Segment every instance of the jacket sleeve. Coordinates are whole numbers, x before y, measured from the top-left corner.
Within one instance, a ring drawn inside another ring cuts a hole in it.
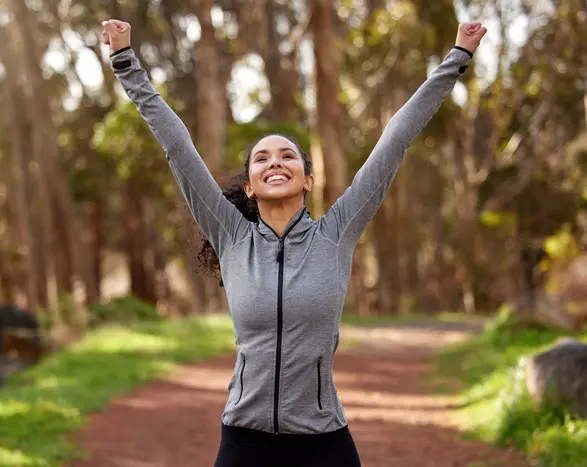
[[[448,54],[443,61],[407,102],[393,117],[388,123],[371,154],[354,178],[351,185],[320,220],[322,230],[324,235],[336,243],[343,241],[357,242],[365,228],[380,206],[399,168],[401,162],[410,144],[431,119],[447,96],[451,94],[458,79],[467,67],[472,55],[468,50],[454,47]]]
[[[234,205],[227,200],[197,151],[185,126],[181,120],[160,95],[149,80],[147,72],[142,68],[131,47],[127,47],[111,55],[111,63],[115,74],[128,96],[135,105],[156,139],[165,152],[171,170],[192,214],[206,237],[211,243],[219,257],[224,249],[228,248],[244,235],[250,225]]]

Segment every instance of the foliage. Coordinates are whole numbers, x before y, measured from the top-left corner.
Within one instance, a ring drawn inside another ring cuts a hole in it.
[[[110,60],[98,42],[103,19],[117,16],[133,23],[135,53],[167,102],[178,112],[197,145],[213,162],[222,161],[218,179],[223,185],[233,172],[241,172],[247,148],[262,135],[276,132],[294,136],[305,150],[320,146],[316,98],[326,81],[318,82],[308,19],[312,2],[214,2],[213,34],[202,34],[196,20],[204,12],[199,2],[97,2],[73,0],[57,7],[54,2],[38,0],[19,10],[21,22],[8,13],[3,30],[10,37],[35,37],[35,43],[22,40],[2,49],[2,68],[14,72],[0,74],[0,104],[10,110],[12,96],[17,96],[15,105],[35,109],[40,101],[52,115],[6,111],[0,122],[0,190],[10,196],[0,196],[0,294],[35,303],[29,284],[50,284],[56,276],[59,296],[73,289],[70,283],[78,281],[96,297],[106,251],[127,257],[135,293],[150,300],[140,289],[165,294],[168,272],[161,273],[161,287],[146,286],[178,255],[189,270],[190,287],[201,292],[204,303],[218,292],[197,274],[190,235],[193,225],[160,147],[133,104],[126,99],[111,69]],[[587,8],[578,0],[499,2],[495,0],[436,1],[410,0],[357,2],[346,0],[329,4],[335,20],[332,41],[340,68],[340,113],[333,114],[349,181],[370,154],[388,120],[409,99],[454,44],[458,20],[481,20],[491,29],[456,87],[411,146],[387,198],[357,252],[349,301],[367,298],[371,313],[394,314],[406,303],[425,304],[428,309],[490,309],[525,294],[520,249],[539,249],[568,228],[568,244],[584,250],[587,191],[585,89]],[[83,260],[69,266],[64,252],[87,247],[92,274],[82,268]],[[18,175],[19,153],[31,172]],[[39,57],[40,62],[30,68],[20,57]],[[47,251],[35,247],[31,238],[42,238]],[[71,225],[71,239],[56,227]],[[38,292],[43,306],[54,295]],[[241,124],[245,114],[252,116],[258,111],[256,119]],[[250,99],[241,98],[249,91],[256,94]],[[135,241],[128,232],[140,232]],[[64,195],[56,187],[68,187]]]
[[[114,165],[116,179],[122,182],[133,180],[138,182],[140,188],[145,195],[164,195],[164,185],[171,181],[168,167],[162,150],[143,119],[138,112],[134,103],[128,101],[121,104],[109,113],[98,127],[96,131],[94,143],[101,157],[105,159]]]
[[[233,123],[229,125],[227,133],[225,154],[223,160],[223,164],[226,170],[239,172],[242,171],[248,153],[257,140],[269,134],[282,134],[294,138],[303,150],[308,154],[310,149],[310,142],[308,130],[300,124],[293,122],[278,122],[266,121],[258,119],[254,121],[245,123]]]
[[[568,174],[557,174],[544,169],[535,171],[529,181],[516,190],[513,196],[506,197],[504,201],[499,203],[499,208],[502,213],[511,217],[502,219],[506,221],[514,216],[516,223],[516,230],[525,239],[537,239],[543,241],[566,224],[570,224],[576,232],[577,215],[583,204],[581,191],[574,187],[570,189],[560,186],[559,177],[568,177]],[[489,199],[498,197],[500,191],[512,186],[520,175],[520,169],[515,165],[509,165],[490,172],[485,180],[480,184],[478,194],[478,208],[484,213],[483,209]],[[537,211],[536,206],[540,203],[541,208]]]
[[[54,305],[46,308],[39,308],[36,313],[41,330],[47,332],[55,326],[65,326],[79,329],[84,324],[77,321],[81,318],[78,313],[77,305],[73,296],[68,294],[59,297]]]
[[[503,445],[512,445],[539,461],[541,467],[576,466],[585,466],[587,457],[587,421],[574,418],[565,408],[549,405],[537,410],[527,391],[524,372],[524,358],[547,348],[560,334],[552,330],[538,329],[522,329],[508,326],[502,315],[501,321],[494,324],[476,338],[454,346],[444,351],[439,360],[440,381],[457,376],[461,386],[460,397],[464,406],[458,417],[459,422],[472,436]],[[582,340],[587,341],[587,334],[582,334]]]
[[[82,426],[88,413],[104,409],[112,398],[127,393],[131,388],[164,374],[173,368],[175,364],[200,359],[231,350],[233,346],[232,328],[228,319],[209,317],[146,323],[135,323],[132,327],[108,326],[90,332],[77,344],[48,358],[32,369],[12,377],[0,392],[0,465],[7,467],[59,467],[68,459],[84,454],[72,445],[70,433]]]
[[[157,308],[130,295],[122,297],[118,297],[107,303],[95,303],[88,306],[90,325],[96,326],[106,323],[131,324],[138,321],[158,321],[163,318]]]

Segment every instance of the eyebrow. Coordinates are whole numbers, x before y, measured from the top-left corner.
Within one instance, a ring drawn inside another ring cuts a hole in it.
[[[280,152],[291,151],[295,153],[297,156],[297,153],[293,148],[289,147],[283,147],[279,148],[279,150]],[[266,149],[260,149],[262,150],[258,150],[253,156],[254,157],[259,154],[268,154],[270,151]]]

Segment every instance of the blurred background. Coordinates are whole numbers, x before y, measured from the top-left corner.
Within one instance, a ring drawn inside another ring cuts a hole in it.
[[[309,207],[315,219],[344,191],[380,136],[383,127],[454,45],[459,21],[481,21],[489,30],[471,65],[434,119],[414,142],[383,205],[357,246],[346,308],[348,315],[380,316],[441,311],[490,314],[506,307],[522,319],[576,329],[587,315],[587,122],[587,3],[583,0],[440,0],[433,2],[421,0],[219,0],[3,0],[0,4],[0,301],[35,313],[42,326],[57,339],[77,335],[100,321],[127,315],[112,303],[127,307],[129,316],[207,314],[227,309],[219,278],[207,276],[197,261],[203,239],[175,185],[163,153],[111,72],[107,47],[100,43],[101,22],[113,17],[132,24],[132,45],[159,91],[183,119],[207,165],[221,184],[241,171],[248,147],[260,136],[274,131],[292,135],[311,156],[318,185]]]
[[[396,421],[372,422],[359,440],[363,455],[376,455],[385,445],[395,454],[411,442],[417,455],[430,445],[407,419],[431,404],[415,382],[421,363],[413,349],[427,352],[442,341],[437,331],[448,315],[461,324],[491,321],[496,326],[447,360],[445,374],[464,381],[464,397],[483,412],[470,412],[470,420],[489,420],[493,440],[512,440],[519,449],[552,456],[551,466],[580,466],[587,460],[587,424],[577,425],[568,417],[536,416],[519,371],[510,377],[521,356],[540,349],[563,333],[586,337],[587,296],[587,0],[0,0],[0,384],[0,466],[56,466],[75,453],[70,437],[91,412],[107,407],[112,399],[184,362],[234,351],[234,338],[219,277],[208,276],[198,258],[204,240],[175,184],[162,151],[110,69],[109,49],[99,42],[102,21],[114,18],[132,23],[132,47],[162,95],[185,122],[200,153],[221,186],[241,172],[248,148],[260,137],[273,131],[293,136],[312,158],[317,185],[308,205],[313,219],[321,216],[351,182],[390,119],[453,47],[459,22],[481,21],[489,30],[468,69],[432,121],[412,144],[390,191],[356,249],[344,316],[348,323],[394,323],[391,348],[381,353],[379,367],[370,358],[352,366],[344,355],[337,361],[349,381],[379,379],[379,391],[391,399],[404,393],[416,397]],[[167,395],[128,430],[116,420],[100,433],[113,436],[106,449],[139,427],[152,425],[171,436],[204,428],[205,413],[219,420],[233,361],[227,357],[220,372],[197,370],[182,382],[187,399],[202,405],[183,408],[185,427]],[[578,360],[563,365],[561,354],[553,353],[551,381],[562,367],[561,386],[576,392],[587,415],[585,346],[563,347],[578,352]],[[420,318],[437,320],[432,331],[418,334],[396,323]],[[428,449],[435,461],[457,462],[457,447]],[[367,391],[357,396],[380,417],[394,410],[375,403]],[[144,441],[126,443],[139,448],[149,466],[155,458]],[[189,445],[167,440],[168,455]],[[215,456],[216,437],[199,440]],[[356,339],[371,343],[377,335],[362,330]],[[167,428],[155,416],[171,421],[175,429]],[[510,331],[509,324],[522,324],[523,331]],[[430,422],[433,412],[425,410],[422,420]],[[529,382],[532,391],[547,385]],[[559,431],[546,431],[556,420]]]

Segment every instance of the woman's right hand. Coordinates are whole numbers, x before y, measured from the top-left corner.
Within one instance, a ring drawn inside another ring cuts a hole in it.
[[[130,24],[119,20],[111,19],[111,20],[102,22],[103,30],[101,37],[101,41],[105,44],[110,46],[110,52],[113,53],[130,45],[130,36],[131,28]]]

